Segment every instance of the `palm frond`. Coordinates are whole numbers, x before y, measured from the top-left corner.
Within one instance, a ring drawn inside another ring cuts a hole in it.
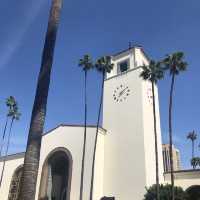
[[[100,57],[99,60],[98,58],[95,64],[96,69],[100,72],[110,73],[113,68],[114,64],[112,63],[111,58],[110,56],[102,56],[104,57]]]
[[[164,77],[164,72],[162,68],[161,67],[161,62],[156,62],[153,60],[151,60],[148,66],[140,66],[142,67],[142,71],[140,75],[144,80],[148,80],[156,83],[156,82]]]
[[[84,69],[82,70],[91,70],[89,69],[93,68],[93,62],[90,56],[90,55],[87,54],[82,57],[84,58],[79,59],[79,64],[78,65]]]
[[[175,53],[168,55],[162,60],[162,65],[164,70],[169,70],[169,71],[171,75],[173,74],[178,75],[181,71],[185,71],[186,70],[188,65],[187,62],[184,61],[184,53],[182,52],[175,52]]]

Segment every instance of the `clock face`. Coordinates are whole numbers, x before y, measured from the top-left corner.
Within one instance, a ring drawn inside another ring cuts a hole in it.
[[[150,104],[153,104],[153,99],[152,90],[153,89],[149,88],[147,90],[147,98]]]
[[[116,87],[116,88],[113,93],[113,98],[115,102],[121,102],[127,99],[127,98],[130,94],[130,90],[129,87],[121,84],[120,86]]]

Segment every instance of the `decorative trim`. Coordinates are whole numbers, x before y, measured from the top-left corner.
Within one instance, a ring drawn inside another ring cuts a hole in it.
[[[0,162],[2,162],[5,158],[5,161],[17,159],[24,158],[25,154],[25,152],[20,152],[22,153],[18,153],[5,156],[0,157]]]
[[[119,76],[125,75],[126,74],[132,71],[135,71],[139,69],[140,68],[142,67],[140,66],[138,67],[136,67],[132,69],[130,69],[124,72],[111,77],[106,79],[105,81],[115,78]]]
[[[174,173],[178,173],[191,172],[200,172],[200,169],[191,169],[187,170],[182,170],[174,171]],[[169,172],[164,172],[164,174],[170,174],[170,170]]]
[[[78,124],[61,124],[57,126],[56,127],[51,129],[43,134],[42,136],[44,136],[51,133],[51,132],[60,127],[84,127],[84,125]],[[96,125],[87,125],[87,128],[96,128]],[[99,127],[101,131],[102,130],[103,132],[107,132],[107,130],[101,127]]]

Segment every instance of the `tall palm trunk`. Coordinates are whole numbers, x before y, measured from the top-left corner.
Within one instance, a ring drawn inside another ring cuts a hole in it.
[[[6,122],[4,128],[1,142],[0,147],[0,157],[2,155],[2,151],[4,144],[5,136],[7,128],[8,121],[9,117],[7,115]]]
[[[84,89],[85,93],[85,104],[84,119],[84,140],[83,147],[82,162],[81,177],[80,192],[80,200],[84,199],[83,198],[83,185],[84,177],[85,161],[85,156],[86,146],[87,130],[87,69],[85,69],[85,85],[84,83],[85,87]]]
[[[194,140],[192,140],[192,158],[194,158]]]
[[[97,125],[95,138],[94,149],[93,154],[92,169],[91,179],[90,192],[90,196],[89,200],[92,200],[93,199],[93,195],[94,179],[95,168],[96,152],[97,144],[98,136],[100,121],[101,112],[103,101],[104,85],[105,74],[105,70],[103,70],[102,75],[102,79],[101,94],[99,108],[98,114]]]
[[[158,155],[158,151],[157,136],[157,127],[156,114],[155,99],[155,84],[152,80],[152,87],[153,103],[153,110],[154,126],[154,131],[155,147],[155,152],[156,168],[156,199],[159,200],[160,200],[159,184],[159,170]]]
[[[173,94],[175,78],[175,73],[173,73],[172,76],[170,92],[169,110],[169,133],[170,149],[170,160],[171,172],[170,170],[171,176],[171,199],[174,200],[175,196],[174,195],[174,174],[173,157],[172,147],[173,143],[172,128],[172,114],[173,98]]]
[[[3,161],[3,165],[1,173],[0,182],[0,186],[1,188],[4,173],[5,167],[5,162],[8,154],[8,150],[10,145],[11,134],[14,120],[14,118],[12,118],[9,131],[7,144],[6,149],[5,155]]]
[[[41,67],[38,80],[36,92],[35,99],[33,107],[31,120],[28,139],[25,156],[23,169],[22,182],[20,190],[20,200],[35,200],[35,195],[37,179],[39,163],[40,156],[41,140],[45,121],[47,100],[49,88],[51,71],[55,46],[58,27],[60,15],[62,4],[62,0],[53,0],[52,3],[46,36],[42,59]]]

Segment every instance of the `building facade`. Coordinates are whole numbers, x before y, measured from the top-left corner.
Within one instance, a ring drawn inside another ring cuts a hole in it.
[[[163,160],[164,172],[168,172],[171,171],[170,156],[170,145],[168,144],[163,144],[162,147]],[[174,145],[172,146],[173,162],[173,167],[174,171],[178,171],[181,170],[181,166],[180,153],[178,149],[174,147]]]
[[[99,200],[106,196],[118,200],[142,200],[145,192],[145,187],[148,187],[156,182],[155,177],[156,170],[155,159],[153,109],[151,83],[143,80],[140,76],[142,69],[140,66],[149,64],[149,60],[141,47],[134,47],[112,56],[112,60],[114,67],[112,71],[106,77],[104,89],[103,112],[103,121],[102,128],[99,129],[97,147],[95,166],[93,199]],[[43,135],[42,140],[38,176],[35,200],[78,200],[80,195],[81,166],[84,131],[84,126],[78,125],[69,125],[63,124]],[[4,174],[0,190],[0,200],[18,200],[21,172],[23,167],[24,153],[18,154],[0,158],[0,170],[2,170],[4,160],[5,164]],[[94,149],[96,126],[87,126],[87,132],[84,179],[83,198],[85,200],[89,199],[91,178],[92,160]],[[164,177],[160,123],[158,93],[156,85],[155,88],[155,99],[157,123],[158,141],[159,172],[160,182],[164,184]]]

